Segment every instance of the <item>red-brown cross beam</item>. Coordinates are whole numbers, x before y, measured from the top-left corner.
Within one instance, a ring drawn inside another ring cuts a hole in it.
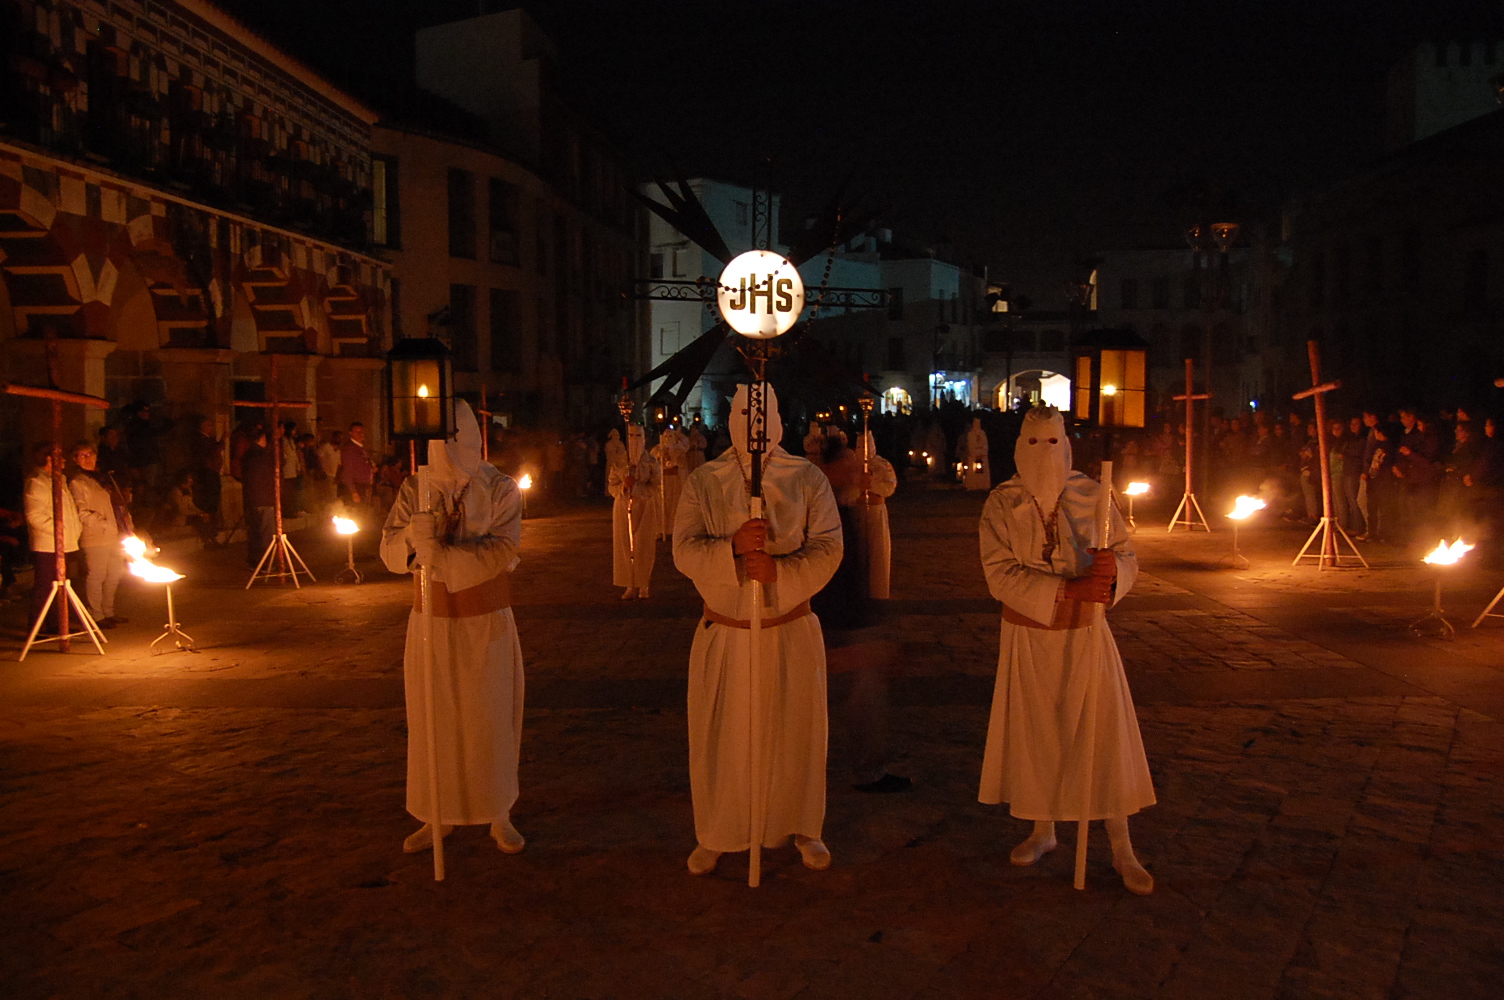
[[[63,486],[62,407],[65,403],[107,410],[110,404],[103,398],[51,388],[37,387],[13,383],[3,385],[4,394],[50,400],[52,409],[52,500],[54,533],[55,581],[66,581],[66,572],[63,503]],[[69,607],[66,599],[58,599],[57,604],[59,647],[64,653],[70,649]],[[49,372],[56,372],[53,360],[55,349],[53,344],[49,344]]]
[[[1185,405],[1185,434],[1186,450],[1185,473],[1185,492],[1188,496],[1194,493],[1192,484],[1193,456],[1192,410],[1194,402],[1208,400],[1213,397],[1210,392],[1195,394],[1193,388],[1194,364],[1192,359],[1188,358],[1185,361],[1185,393],[1171,397],[1175,401],[1183,401]]]

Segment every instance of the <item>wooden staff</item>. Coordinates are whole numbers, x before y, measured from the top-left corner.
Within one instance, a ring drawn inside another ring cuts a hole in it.
[[[635,406],[626,389],[626,377],[623,378],[623,391],[617,404],[624,422],[623,443],[627,450],[627,473],[624,483],[624,495],[626,506],[627,533],[631,571],[628,587],[633,589],[636,585],[636,563],[635,534],[633,512],[633,494],[635,486],[635,464],[631,457],[629,444],[631,421]]]
[[[748,701],[750,772],[749,887],[759,887],[761,872],[761,850],[767,822],[767,775],[764,768],[761,667],[763,584],[753,579],[748,634],[749,648]],[[751,468],[750,477],[749,516],[755,520],[763,519],[765,514],[762,486],[763,457],[768,448],[766,393],[768,386],[760,371],[749,386],[747,416],[748,424],[747,443]]]
[[[419,632],[425,691],[425,719],[427,731],[428,775],[430,786],[431,829],[433,844],[433,869],[435,882],[445,879],[443,831],[437,752],[434,673],[436,659],[433,646],[432,580],[430,567],[426,561],[419,566]],[[426,463],[417,470],[417,503],[419,512],[428,512],[431,504],[430,464]]]
[[[1095,663],[1088,671],[1085,688],[1084,744],[1085,760],[1080,799],[1073,885],[1076,890],[1085,889],[1085,881],[1094,765],[1098,669]],[[1109,458],[1102,461],[1098,498],[1094,520],[1095,548],[1091,551],[1109,551],[1111,535],[1111,501],[1113,461]],[[1109,436],[1106,447],[1109,456],[1111,445]]]

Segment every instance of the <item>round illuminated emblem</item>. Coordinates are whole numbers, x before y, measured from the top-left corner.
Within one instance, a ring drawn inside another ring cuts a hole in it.
[[[730,327],[738,333],[753,338],[773,338],[785,333],[794,325],[804,308],[805,296],[803,282],[795,266],[779,254],[765,250],[752,250],[735,257],[722,272],[717,291],[717,302],[721,315]]]

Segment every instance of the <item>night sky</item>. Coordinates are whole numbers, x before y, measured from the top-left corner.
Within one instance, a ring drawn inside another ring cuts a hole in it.
[[[1504,38],[1504,4],[1493,2],[1173,0],[850,2],[609,2],[605,0],[541,0],[527,5],[559,46],[566,95],[624,151],[639,180],[674,163],[687,174],[746,181],[759,157],[771,157],[771,176],[793,201],[817,201],[853,171],[856,189],[886,208],[882,222],[918,242],[945,243],[1043,305],[1058,305],[1072,261],[1096,249],[1176,244],[1189,211],[1172,192],[1208,178],[1236,194],[1246,223],[1269,217],[1282,200],[1316,189],[1360,168],[1382,153],[1385,72],[1401,54],[1423,39]],[[413,30],[479,12],[477,0],[221,0],[227,9],[378,108],[411,79]]]

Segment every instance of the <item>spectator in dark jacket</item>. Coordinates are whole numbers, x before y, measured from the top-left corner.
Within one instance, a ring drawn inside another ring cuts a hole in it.
[[[264,429],[257,428],[254,432],[253,442],[241,457],[242,482],[244,494],[244,514],[247,532],[247,565],[255,569],[271,542],[275,531],[275,514],[276,492],[279,486],[278,468],[274,456],[267,446],[267,435]]]

